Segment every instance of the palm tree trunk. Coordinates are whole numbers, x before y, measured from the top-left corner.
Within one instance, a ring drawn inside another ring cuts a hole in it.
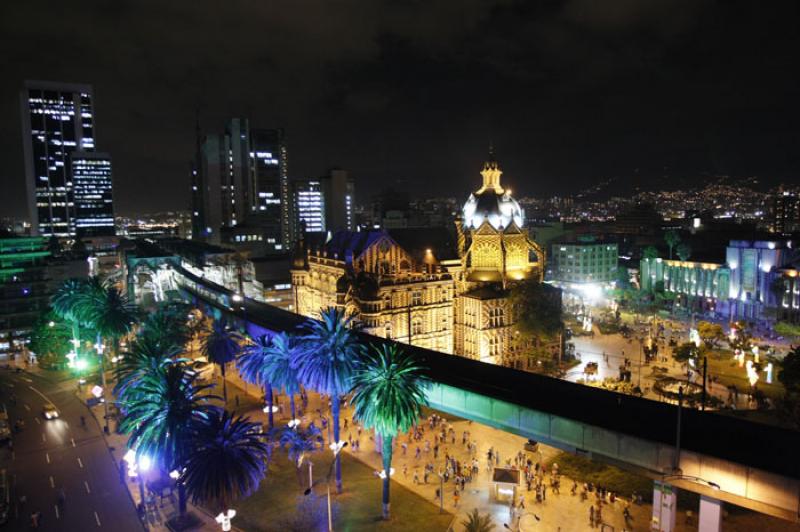
[[[223,393],[224,403],[227,408],[227,392],[226,373],[225,364],[223,363],[221,364],[220,365],[221,370],[223,385]]]
[[[185,486],[183,482],[179,482],[178,485],[179,514],[182,517],[186,515],[187,511],[187,496]]]
[[[109,434],[109,418],[107,385],[105,361],[106,358],[103,352],[99,354],[101,367],[101,382],[103,390],[104,421],[103,425],[103,429],[106,434]],[[101,345],[102,339],[98,332],[96,340],[97,345]]]
[[[291,415],[292,419],[296,419],[296,414],[295,401],[294,394],[290,394],[289,397],[290,397],[290,401]]]
[[[382,440],[382,459],[385,478],[383,478],[382,508],[384,521],[390,519],[390,478],[392,455],[392,447],[393,437],[389,435],[383,435]]]
[[[338,394],[331,394],[331,406],[333,430],[333,437],[334,443],[338,443],[340,440],[339,425],[340,403]],[[337,453],[335,460],[335,472],[337,493],[341,494],[343,489],[342,485],[341,468],[341,460],[340,453]]]
[[[273,392],[271,384],[269,382],[265,384],[265,402],[267,406],[268,410],[268,425],[271,430],[274,426],[273,401]]]

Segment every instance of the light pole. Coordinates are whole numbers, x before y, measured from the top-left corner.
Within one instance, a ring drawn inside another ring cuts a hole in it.
[[[444,476],[443,472],[439,472],[437,473],[440,479],[440,489],[439,493],[440,503],[440,514],[444,513],[443,502],[443,498],[444,492],[443,488]]]
[[[332,460],[325,478],[326,485],[327,499],[328,523],[328,531],[333,532],[332,515],[330,489],[330,479],[333,471],[333,467],[336,462],[336,458],[343,448],[347,446],[349,442],[342,441],[334,443],[330,443],[329,447],[333,453],[333,458]],[[306,496],[310,494],[312,490],[312,485],[303,492]]]
[[[101,363],[100,369],[101,373],[101,380],[103,391],[104,419],[104,425],[103,429],[105,434],[109,434],[109,418],[107,394],[107,387],[105,367],[104,348],[100,335],[98,332],[95,348]]]

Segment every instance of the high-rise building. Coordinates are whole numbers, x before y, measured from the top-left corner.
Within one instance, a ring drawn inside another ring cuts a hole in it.
[[[323,232],[327,230],[326,219],[326,213],[325,188],[321,179],[305,179],[292,181],[292,191],[293,207],[297,224],[294,230],[294,234],[298,234],[303,230],[310,232]]]
[[[69,153],[76,150],[91,151],[95,148],[92,86],[36,81],[26,81],[21,96],[21,108],[28,203],[28,207],[33,233],[47,236],[68,237],[76,235],[76,226],[74,214],[73,184],[70,169]]]
[[[74,201],[74,217],[76,233],[79,237],[115,236],[115,225],[112,190],[112,170],[111,157],[106,153],[77,151],[70,154],[70,159],[72,178],[72,186]]]
[[[800,228],[800,196],[792,192],[784,190],[779,190],[772,200],[771,217],[769,227],[770,232],[785,235],[790,234]]]
[[[247,119],[233,119],[228,122],[224,133],[206,135],[198,145],[197,160],[192,168],[193,236],[214,243],[221,243],[229,240],[221,235],[225,231],[245,224],[275,251],[288,248],[292,241],[291,229],[292,221],[287,168],[287,152],[282,129],[251,129]]]
[[[354,181],[345,170],[333,169],[327,175],[317,178],[301,179],[292,181],[292,210],[294,214],[293,232],[296,239],[300,229],[301,223],[305,225],[305,231],[312,232],[347,230],[351,231],[355,230],[355,186]]]

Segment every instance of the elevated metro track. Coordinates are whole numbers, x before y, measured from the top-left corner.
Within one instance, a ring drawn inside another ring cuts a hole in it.
[[[417,358],[432,382],[428,397],[432,407],[574,452],[644,473],[656,479],[672,474],[676,456],[676,436],[678,408],[674,405],[634,397],[403,344],[402,348]],[[671,484],[787,520],[799,521],[800,511],[800,432],[756,423],[726,415],[683,408],[681,414],[681,433],[679,467],[682,476],[703,479],[706,483],[682,479],[669,479]],[[252,334],[296,330],[306,318],[251,299],[233,303],[232,292],[178,267],[175,271],[177,285],[186,295],[216,312],[233,318]],[[364,340],[378,344],[392,341],[366,335]],[[710,489],[708,482],[720,485],[719,489]]]

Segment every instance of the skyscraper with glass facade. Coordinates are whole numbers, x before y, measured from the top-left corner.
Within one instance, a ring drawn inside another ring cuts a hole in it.
[[[33,233],[45,236],[71,237],[76,235],[76,226],[73,191],[73,183],[70,166],[70,153],[74,151],[95,151],[95,133],[92,101],[93,95],[91,86],[37,81],[26,81],[21,96],[21,108],[28,203],[28,207]]]
[[[214,243],[222,243],[227,240],[221,233],[231,234],[230,229],[246,225],[249,230],[258,234],[268,252],[288,249],[292,241],[292,217],[287,165],[287,151],[283,129],[251,129],[247,119],[232,119],[227,123],[224,134],[207,134],[198,144],[197,160],[192,168],[193,236]]]
[[[106,153],[77,151],[70,154],[71,171],[74,202],[74,217],[76,233],[81,237],[110,236],[115,235],[115,226],[112,191],[112,168],[111,157]]]

